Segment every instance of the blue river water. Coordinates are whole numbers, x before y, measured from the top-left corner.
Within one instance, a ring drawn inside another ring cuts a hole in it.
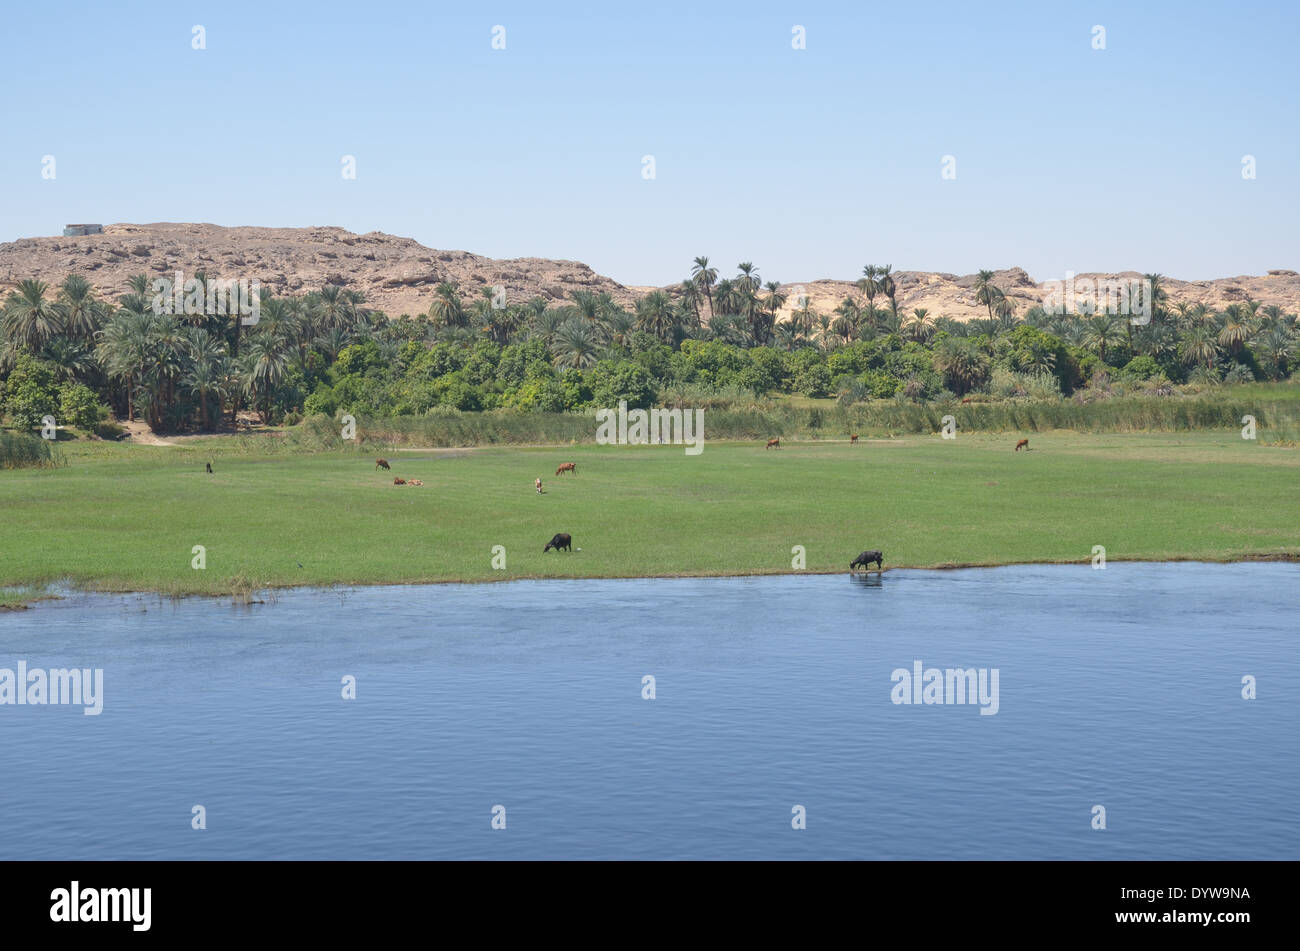
[[[1297,564],[1111,564],[1107,566],[1036,566],[835,576],[521,582],[280,592],[264,604],[78,593],[0,617],[0,669],[102,668],[102,713],[90,716],[77,706],[0,704],[0,859],[763,858],[970,859],[1300,859],[1300,657]],[[928,668],[984,671],[987,702],[900,703],[923,695],[896,675]]]

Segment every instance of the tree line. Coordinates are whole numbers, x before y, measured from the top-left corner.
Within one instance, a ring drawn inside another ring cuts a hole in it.
[[[1098,381],[1125,380],[1160,386],[1288,379],[1294,370],[1297,315],[1247,300],[1217,310],[1197,304],[1169,304],[1160,274],[1145,275],[1152,308],[1147,325],[1108,313],[1050,314],[1035,306],[1021,316],[989,270],[978,272],[973,291],[987,315],[962,322],[918,308],[900,312],[893,268],[866,264],[852,291],[829,313],[820,313],[777,281],[764,282],[750,261],[726,279],[701,255],[678,286],[649,293],[628,309],[604,293],[576,290],[564,301],[501,302],[488,287],[466,295],[454,281],[438,283],[426,314],[394,320],[367,306],[363,294],[331,284],[299,295],[276,296],[263,288],[257,322],[249,325],[239,314],[169,313],[157,308],[148,275],[133,276],[117,299],[103,299],[81,275],[70,275],[55,288],[39,280],[21,280],[0,309],[0,407],[14,428],[33,429],[45,414],[87,430],[117,420],[140,420],[159,431],[213,431],[248,413],[266,422],[293,422],[305,413],[359,410],[375,415],[418,415],[449,409],[577,410],[629,400],[630,405],[784,393],[852,402],[871,399],[942,400],[983,392],[992,397],[1061,396]]]

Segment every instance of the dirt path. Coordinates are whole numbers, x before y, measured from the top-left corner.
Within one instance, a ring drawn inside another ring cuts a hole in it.
[[[153,433],[146,423],[138,421],[126,421],[117,424],[127,431],[128,437],[131,442],[145,445],[166,446],[175,446],[176,442],[159,437]]]

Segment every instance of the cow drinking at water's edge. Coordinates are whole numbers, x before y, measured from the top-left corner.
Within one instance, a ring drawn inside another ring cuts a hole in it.
[[[851,571],[860,565],[863,569],[867,569],[870,563],[875,562],[877,566],[877,570],[882,570],[883,566],[883,555],[881,551],[877,550],[869,550],[861,552],[849,565]]]

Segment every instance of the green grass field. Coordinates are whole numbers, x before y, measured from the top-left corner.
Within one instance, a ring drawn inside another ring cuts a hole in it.
[[[487,448],[465,451],[393,451],[393,473],[375,472],[372,458],[352,452],[223,456],[221,440],[176,447],[70,443],[67,468],[0,471],[0,586],[18,589],[65,580],[92,589],[224,594],[278,586],[496,580],[526,577],[610,577],[791,572],[794,546],[804,546],[807,571],[841,571],[866,546],[883,549],[887,567],[1090,561],[1093,545],[1104,545],[1108,560],[1239,559],[1300,554],[1300,452],[1242,440],[1237,433],[1077,434],[1059,431],[1031,436],[1032,451],[1013,453],[1014,437],[976,435],[797,444],[766,452],[761,444],[710,442],[701,456],[686,456],[680,447]],[[569,532],[580,552],[542,554],[543,545],[555,532]],[[577,477],[552,475],[561,461],[576,461]],[[506,570],[493,569],[493,546],[506,548]],[[191,567],[195,545],[206,548],[206,569]],[[424,480],[423,487],[395,487],[392,475]],[[546,493],[537,496],[532,482],[541,475]]]

